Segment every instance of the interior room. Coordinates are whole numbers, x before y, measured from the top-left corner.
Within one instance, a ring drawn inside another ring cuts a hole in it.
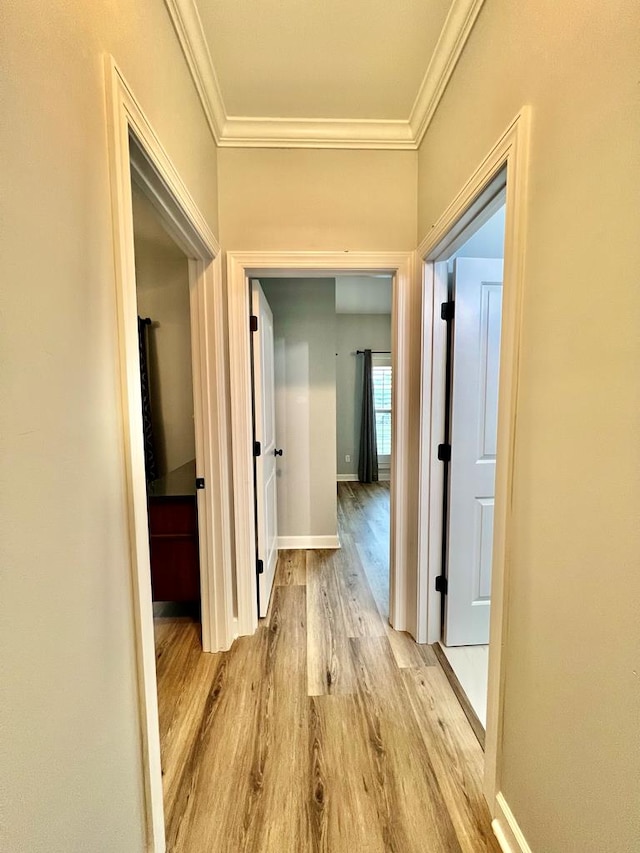
[[[503,267],[504,262],[505,206],[503,191],[466,231],[466,241],[446,259],[449,297],[453,309],[448,320],[446,408],[448,459],[444,460],[443,567],[448,589],[443,602],[442,638],[439,643],[441,661],[465,707],[483,732],[486,726],[489,648],[489,627],[495,474]]]
[[[393,413],[392,409],[393,387],[391,343],[393,280],[388,274],[374,276],[337,276],[336,281],[336,395],[338,508],[341,544],[354,546],[383,619],[389,620],[389,550],[390,519],[389,515]]]
[[[389,616],[389,488],[391,465],[392,394],[391,351],[392,278],[388,276],[341,275],[328,278],[260,278],[261,287],[273,315],[277,501],[277,531],[278,551],[318,548],[340,548],[346,546],[352,510],[363,516],[375,535],[377,559],[365,560],[370,583],[378,592],[385,619]],[[366,350],[370,350],[369,367],[365,368]],[[372,415],[363,412],[364,399]],[[363,538],[359,548],[367,546]],[[368,385],[364,386],[366,368]]]
[[[197,514],[194,416],[189,279],[188,262],[183,252],[163,227],[157,212],[141,191],[133,187],[133,214],[137,304],[140,347],[140,375],[142,396],[145,464],[148,503],[151,582],[154,612],[158,626],[162,616],[184,616],[199,620],[200,591],[198,520]]]

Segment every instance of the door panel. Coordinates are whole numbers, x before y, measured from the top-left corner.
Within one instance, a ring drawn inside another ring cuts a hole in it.
[[[473,603],[490,600],[491,577],[492,540],[493,534],[494,498],[478,498],[475,505],[476,513],[474,529],[475,538],[474,545],[474,553],[478,557],[474,561],[475,575]]]
[[[445,615],[445,645],[468,645],[489,643],[489,627],[495,476],[502,293],[502,260],[456,259],[454,265],[455,321],[453,344],[453,373],[451,423],[451,456],[447,570],[448,582]]]
[[[271,594],[277,560],[277,495],[276,464],[274,350],[273,315],[259,282],[253,279],[251,286],[252,312],[258,319],[258,330],[253,333],[254,409],[255,427],[255,439],[261,443],[261,455],[255,459],[256,471],[257,547],[258,559],[262,561],[263,572],[258,575],[258,601],[260,618],[266,615]]]

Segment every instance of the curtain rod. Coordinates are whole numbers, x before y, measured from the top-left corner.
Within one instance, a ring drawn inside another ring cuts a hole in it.
[[[385,354],[389,355],[392,353],[389,351],[371,351],[372,355],[375,354]],[[363,354],[366,352],[363,350],[358,350],[353,354],[360,355],[358,354]]]

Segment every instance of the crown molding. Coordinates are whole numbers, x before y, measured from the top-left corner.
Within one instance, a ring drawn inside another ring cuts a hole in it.
[[[416,148],[419,147],[438,106],[485,0],[453,0],[412,109],[409,119],[409,123]]]
[[[221,144],[226,118],[226,111],[219,83],[197,8],[194,0],[164,0],[170,16],[201,102],[208,123],[217,145]]]
[[[417,150],[436,110],[481,8],[485,0],[453,0],[408,120],[366,120],[228,116],[214,65],[195,0],[164,0],[190,71],[212,134],[218,147],[252,148],[293,148]]]
[[[402,149],[415,150],[415,145],[408,122],[403,121],[259,118],[247,117],[228,117],[219,143],[221,147],[260,147],[333,148]]]

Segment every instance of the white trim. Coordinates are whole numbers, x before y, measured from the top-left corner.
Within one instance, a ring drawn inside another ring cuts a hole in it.
[[[226,111],[218,79],[203,29],[200,17],[194,0],[165,0],[166,6],[173,24],[212,134],[217,145],[220,145],[227,118]]]
[[[423,278],[424,291],[422,321],[422,333],[423,349],[421,383],[422,401],[429,407],[430,417],[424,412],[421,419],[420,440],[420,503],[418,593],[418,642],[433,644],[440,640],[442,631],[441,608],[441,594],[435,590],[435,578],[441,571],[444,473],[442,464],[437,457],[437,448],[444,438],[441,430],[436,427],[444,424],[444,403],[446,383],[446,324],[439,322],[437,307],[448,298],[447,264],[438,262],[431,265],[424,265]]]
[[[337,482],[358,482],[359,480],[358,475],[354,473],[355,474],[337,474]]]
[[[317,536],[278,536],[278,550],[298,550],[321,549],[338,549],[342,547],[338,535],[321,535]]]
[[[414,629],[415,589],[411,589],[408,600],[408,578],[411,568],[407,564],[408,536],[406,532],[411,498],[409,494],[410,482],[407,459],[411,444],[409,403],[411,380],[410,374],[412,337],[411,331],[412,309],[416,292],[414,252],[228,252],[227,257],[227,274],[231,410],[236,549],[238,620],[240,634],[251,634],[257,628],[255,557],[255,536],[252,440],[248,280],[250,275],[290,276],[293,272],[309,274],[320,273],[387,272],[393,273],[392,344],[395,377],[393,405],[392,450],[390,575],[390,622],[398,630]]]
[[[153,620],[149,556],[147,503],[142,435],[132,201],[132,178],[152,202],[166,227],[189,259],[197,473],[211,486],[199,493],[200,545],[203,648],[207,651],[228,648],[234,636],[232,587],[229,489],[227,465],[227,416],[224,396],[217,391],[225,385],[224,326],[211,307],[221,290],[220,247],[112,57],[105,56],[105,74],[113,224],[125,482],[133,600],[135,655],[138,681],[138,700],[144,791],[147,849],[156,853],[164,852],[165,844]]]
[[[498,442],[493,554],[488,699],[485,751],[485,795],[493,814],[500,785],[500,763],[502,740],[505,652],[508,637],[507,608],[509,593],[509,542],[515,441],[516,432],[521,322],[524,282],[524,242],[526,223],[528,159],[530,128],[530,107],[523,107],[501,137],[421,243],[417,254],[425,260],[424,276],[422,361],[424,374],[421,407],[421,432],[419,550],[420,559],[418,589],[426,595],[432,580],[429,574],[429,555],[434,553],[430,533],[439,536],[437,499],[430,491],[436,436],[432,434],[432,380],[426,378],[433,374],[433,341],[431,335],[436,286],[435,269],[445,250],[460,232],[460,222],[468,217],[479,197],[488,190],[501,171],[506,167],[506,206],[504,280],[498,422]],[[431,626],[423,621],[418,627],[419,638],[432,636]],[[420,616],[428,620],[429,608],[423,608]]]
[[[512,812],[505,799],[503,794],[499,792],[496,797],[496,812],[495,817],[492,823],[492,828],[503,852],[504,853],[533,853],[525,838]]]
[[[358,120],[261,117],[227,117],[219,143],[220,147],[249,148],[253,147],[268,148],[362,149],[407,150],[416,150],[417,146],[408,121],[396,120]]]
[[[164,0],[175,29],[213,137],[220,147],[385,149],[390,150],[417,150],[431,121],[483,4],[484,0],[453,0],[409,116],[406,120],[330,119],[231,116],[227,114],[209,45],[206,38],[195,0]]]
[[[418,149],[429,126],[482,7],[485,0],[453,0],[411,112],[409,122],[415,146]]]

